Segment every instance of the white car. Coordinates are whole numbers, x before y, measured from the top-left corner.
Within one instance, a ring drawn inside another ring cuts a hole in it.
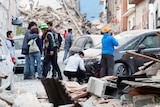
[[[0,38],[0,90],[5,89],[12,85],[13,76],[14,72],[13,74],[13,69],[14,65],[11,59],[11,57],[8,49],[3,38],[1,36]]]
[[[23,41],[24,35],[19,35],[21,36],[16,36],[13,38],[15,42],[15,50],[16,56],[15,65],[15,69],[16,71],[14,72],[18,73],[16,72],[20,73],[18,72],[23,72],[25,61],[25,55],[21,54]]]

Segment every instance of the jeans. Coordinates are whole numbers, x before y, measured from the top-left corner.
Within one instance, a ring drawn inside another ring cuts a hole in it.
[[[42,75],[41,60],[41,56],[40,52],[34,52],[36,53],[31,53],[29,54],[30,60],[30,66],[31,72],[33,79],[35,76],[35,60],[37,64],[37,66],[38,77],[39,77],[43,76]]]
[[[29,78],[30,74],[30,62],[29,55],[25,55],[25,59],[24,72],[24,79],[25,79]]]
[[[64,62],[66,58],[67,58],[69,50],[69,47],[65,47],[64,52],[65,50],[63,60]]]

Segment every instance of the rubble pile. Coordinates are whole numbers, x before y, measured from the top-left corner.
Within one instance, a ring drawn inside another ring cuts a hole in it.
[[[27,92],[23,90],[15,90],[10,91],[2,90],[4,91],[0,93],[0,107],[53,107],[53,104],[48,102],[47,98],[43,98],[40,96],[36,96],[38,95],[28,92]]]
[[[21,0],[20,4],[19,5],[19,14],[25,18],[23,19],[26,26],[27,26],[28,22],[33,21],[37,22],[39,24],[49,21],[53,21],[54,27],[59,33],[63,34],[64,30],[68,30],[66,29],[71,28],[73,29],[73,35],[77,36],[76,37],[83,34],[84,32],[84,30],[91,29],[91,24],[90,22],[86,20],[85,16],[80,14],[76,9],[76,2],[73,0],[52,0],[47,1],[47,3],[42,0],[35,0],[34,2],[34,6],[32,3],[32,5],[28,3],[28,5],[27,6],[27,2],[26,5],[25,5],[23,0]],[[96,30],[94,29],[92,29],[92,33],[95,33]],[[28,8],[26,7],[28,6]]]
[[[73,107],[74,104],[75,106],[75,107],[160,107],[160,60],[157,58],[155,58],[140,54],[139,53],[127,52],[127,53],[138,56],[138,57],[145,58],[151,60],[150,62],[144,63],[145,64],[138,69],[141,70],[137,72],[133,75],[129,76],[117,76],[119,77],[111,76],[107,76],[103,78],[100,78],[90,77],[88,82],[87,84],[79,85],[78,83],[72,82],[63,81],[61,82],[57,82],[59,85],[58,89],[62,91],[62,90],[67,93],[60,94],[57,90],[56,95],[62,96],[60,98],[67,95],[70,102],[71,100],[71,105],[70,105],[64,101],[63,104],[57,103],[57,105],[62,105],[59,107]],[[53,90],[57,86],[53,86],[51,90]],[[49,87],[44,86],[47,91]],[[47,94],[50,96],[51,92]],[[76,106],[76,105],[78,102],[79,106]],[[51,81],[50,82],[55,82],[55,80]],[[46,83],[50,84],[49,81]]]

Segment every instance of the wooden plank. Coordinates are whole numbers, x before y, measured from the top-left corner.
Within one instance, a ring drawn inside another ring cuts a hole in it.
[[[145,59],[146,59],[156,62],[160,62],[160,60],[152,57],[141,54],[129,51],[126,51],[126,53],[136,56],[141,57]]]
[[[0,78],[5,79],[9,78],[8,77],[7,75],[0,75]]]

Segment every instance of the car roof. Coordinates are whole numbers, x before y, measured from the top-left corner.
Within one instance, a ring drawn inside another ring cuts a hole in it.
[[[87,36],[91,38],[93,40],[93,44],[96,46],[100,44],[101,42],[101,38],[102,40],[103,35],[94,35],[90,34],[92,35],[84,35],[82,36]],[[98,42],[97,43],[97,41],[98,41]]]
[[[119,46],[122,46],[131,40],[145,34],[154,33],[160,31],[160,30],[156,29],[157,30],[152,30],[146,29],[148,30],[136,30],[126,31],[121,33],[114,36],[117,41],[119,42]]]

